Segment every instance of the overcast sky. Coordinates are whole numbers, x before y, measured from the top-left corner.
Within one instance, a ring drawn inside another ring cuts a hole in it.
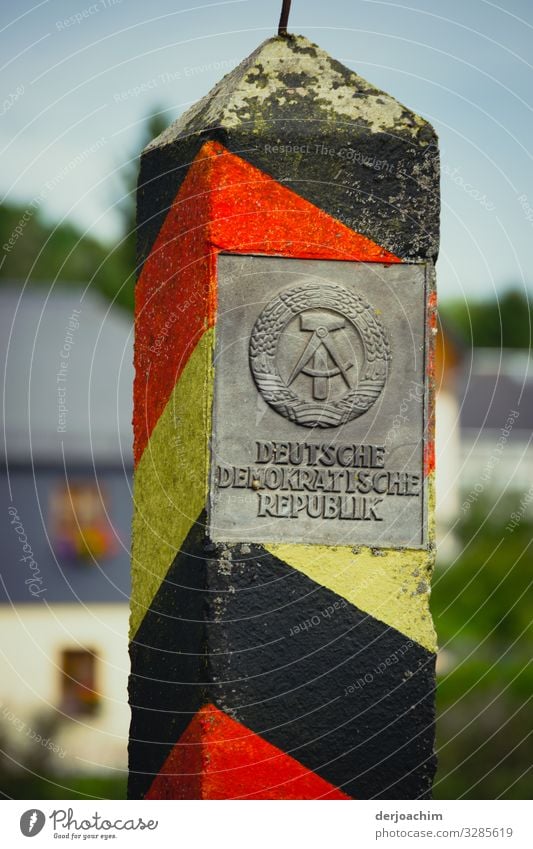
[[[52,220],[68,217],[110,243],[117,236],[119,219],[114,208],[121,187],[115,172],[135,150],[143,118],[156,108],[163,109],[169,123],[276,29],[281,0],[233,0],[209,4],[192,0],[61,0],[2,2],[0,16],[2,99],[0,106],[1,198],[26,204],[39,197],[39,204]],[[533,236],[532,100],[533,4],[526,0],[447,0],[387,0],[293,0],[290,30],[310,37],[330,54],[431,121],[440,134],[442,150],[442,236],[439,272],[440,296],[480,297],[514,284],[533,292],[532,254]],[[62,178],[61,169],[81,154],[83,161]]]

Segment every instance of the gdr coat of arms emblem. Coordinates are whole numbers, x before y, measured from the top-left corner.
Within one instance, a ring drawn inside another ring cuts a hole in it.
[[[355,419],[368,411],[379,397],[385,385],[390,352],[387,337],[374,309],[361,298],[339,285],[317,282],[284,290],[266,306],[257,319],[250,338],[250,365],[254,380],[264,400],[281,415],[298,424],[307,427],[335,427]]]

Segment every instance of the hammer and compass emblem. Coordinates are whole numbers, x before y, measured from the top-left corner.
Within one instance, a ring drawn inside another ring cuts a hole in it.
[[[331,336],[333,332],[345,328],[346,322],[342,317],[300,315],[300,329],[304,331],[312,331],[313,334],[289,377],[288,383],[289,387],[298,375],[302,373],[313,378],[313,397],[317,400],[325,400],[329,393],[329,382],[331,378],[341,375],[348,389],[353,389],[347,373],[354,364],[350,362],[343,364],[342,359],[335,351]],[[329,362],[333,364],[330,368]]]
[[[314,282],[280,292],[263,310],[255,323],[250,340],[250,366],[257,388],[266,402],[279,413],[297,424],[309,427],[334,427],[359,417],[369,410],[380,395],[386,383],[389,354],[388,339],[375,310],[359,296],[336,284]],[[309,335],[303,349],[291,366],[285,363],[286,349],[279,350],[279,342],[296,317],[299,322],[299,331]],[[363,351],[362,362],[357,364],[353,346],[348,357],[343,353],[342,337],[354,332],[360,341]],[[310,378],[310,388],[304,398],[301,380],[297,381],[300,375]],[[345,391],[339,395],[339,386]]]

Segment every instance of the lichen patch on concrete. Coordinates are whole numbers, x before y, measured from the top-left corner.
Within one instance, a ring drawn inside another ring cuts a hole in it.
[[[287,38],[272,38],[266,41],[236,68],[222,79],[206,96],[188,110],[162,134],[153,141],[147,149],[170,144],[180,136],[216,126],[229,129],[239,126],[245,121],[258,122],[259,117],[275,119],[278,108],[297,108],[299,115],[322,119],[327,122],[338,119],[363,125],[371,133],[398,133],[416,138],[426,122],[387,93],[375,88],[363,78],[333,59],[323,50],[302,36],[296,35]]]

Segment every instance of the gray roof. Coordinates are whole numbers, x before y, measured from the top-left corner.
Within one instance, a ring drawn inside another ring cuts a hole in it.
[[[118,468],[99,468],[96,475],[91,467],[68,467],[68,474],[59,466],[37,469],[36,475],[31,468],[18,466],[10,469],[9,477],[0,474],[0,490],[3,502],[17,512],[8,514],[6,507],[2,536],[2,556],[0,560],[0,604],[85,603],[128,603],[130,588],[130,536],[132,505],[131,488],[131,472]],[[108,512],[112,549],[107,556],[97,556],[70,560],[55,551],[56,538],[51,517],[51,493],[59,487],[70,487],[79,482],[91,485],[97,483]],[[29,589],[28,582],[37,575],[39,594]],[[22,547],[25,539],[30,548],[29,553]]]
[[[506,426],[509,417],[513,418],[513,435],[528,433],[528,439],[533,430],[533,369],[528,351],[509,349],[487,349],[477,348],[464,356],[459,391],[459,399],[461,406],[460,422],[462,430],[483,431],[499,431]]]
[[[63,451],[67,460],[79,462],[106,462],[131,465],[132,436],[131,432],[133,365],[133,321],[126,313],[110,305],[96,293],[77,284],[43,284],[25,288],[15,283],[0,287],[0,357],[4,382],[5,424],[1,450],[10,463],[62,463]],[[61,411],[61,401],[67,411]]]

